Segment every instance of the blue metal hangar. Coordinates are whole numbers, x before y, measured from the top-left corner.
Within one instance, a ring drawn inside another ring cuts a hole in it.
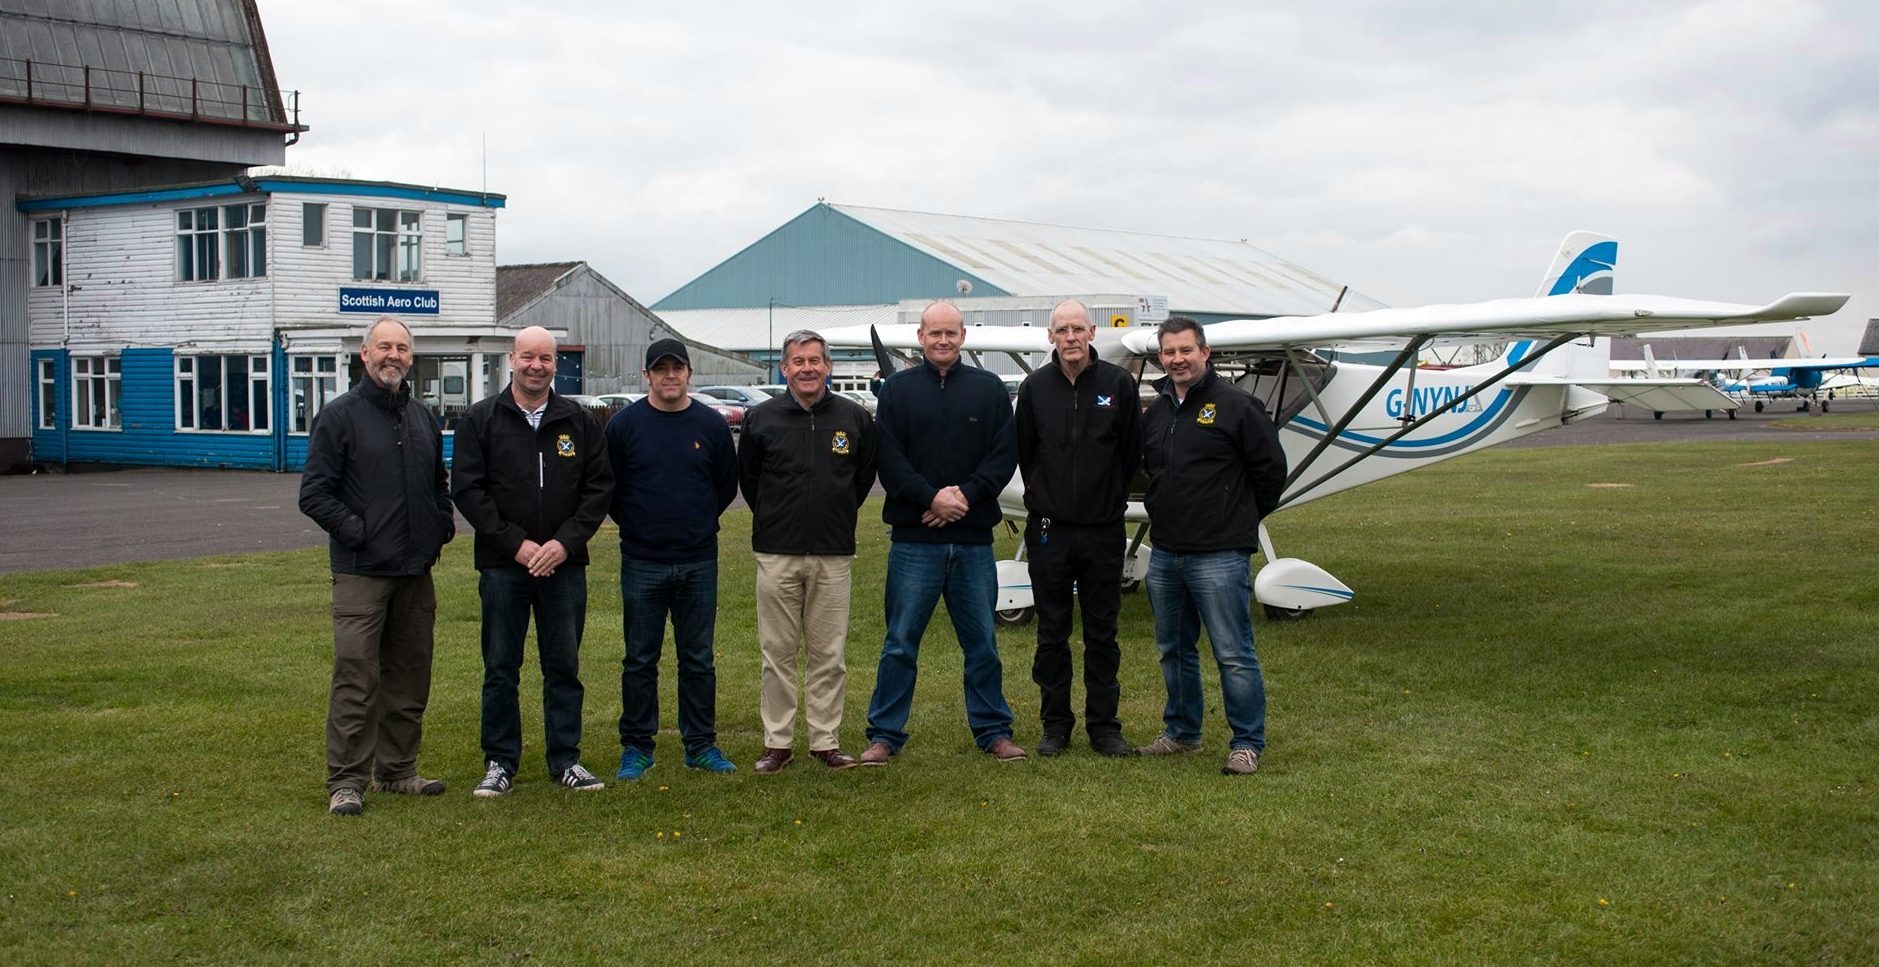
[[[1345,310],[1377,308],[1381,303],[1245,242],[818,203],[652,305],[659,318],[692,340],[774,361],[777,341],[792,329],[912,322],[926,302],[943,298],[958,302],[969,324],[1044,325],[1055,301],[1075,297],[1090,305],[1096,325],[1125,326],[1158,322],[1173,312],[1206,321],[1324,312],[1340,301]],[[836,360],[837,385],[863,384],[874,368],[872,359],[853,354]]]

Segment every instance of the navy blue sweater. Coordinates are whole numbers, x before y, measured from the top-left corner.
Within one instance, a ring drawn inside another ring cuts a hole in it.
[[[622,556],[663,564],[693,563],[716,559],[719,516],[737,495],[738,464],[728,424],[715,410],[695,402],[678,412],[660,411],[642,399],[613,416],[604,431],[616,485],[610,515],[620,529]]]
[[[881,386],[876,422],[878,478],[887,494],[882,519],[893,528],[893,540],[961,544],[989,544],[1002,515],[997,499],[1017,468],[1011,404],[1003,380],[988,371],[957,362],[945,376],[926,362],[891,375]],[[920,520],[939,490],[945,486],[959,486],[971,508],[963,519],[942,527],[926,527]]]

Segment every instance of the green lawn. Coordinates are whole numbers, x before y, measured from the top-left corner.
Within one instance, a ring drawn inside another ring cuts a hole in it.
[[[958,653],[942,620],[930,631],[908,749],[887,769],[830,773],[806,759],[776,778],[747,771],[760,745],[746,516],[727,516],[719,630],[719,728],[736,776],[695,775],[679,767],[675,733],[662,735],[659,764],[643,782],[575,795],[545,782],[535,719],[514,794],[475,801],[480,663],[468,541],[453,544],[439,572],[438,656],[423,767],[452,784],[441,800],[371,796],[360,819],[325,816],[321,733],[331,644],[323,551],[0,576],[0,611],[51,615],[0,622],[0,888],[0,962],[293,961],[1255,963],[1871,963],[1879,960],[1879,506],[1871,497],[1872,442],[1760,443],[1497,450],[1291,510],[1273,521],[1280,552],[1315,560],[1358,590],[1355,602],[1297,623],[1257,625],[1270,696],[1269,754],[1257,777],[1223,778],[1224,724],[1211,696],[1207,753],[1175,760],[1101,760],[1080,743],[1066,758],[999,766],[973,749],[961,709]],[[620,642],[612,541],[599,540],[589,624],[586,764],[612,779]],[[870,507],[857,574],[845,740],[857,752],[879,644],[884,535]],[[1139,743],[1157,731],[1162,697],[1145,597],[1124,600],[1124,728]],[[1038,738],[1028,627],[1000,632],[1021,744]],[[664,720],[673,723],[671,660],[663,665]],[[531,665],[522,704],[540,708]]]

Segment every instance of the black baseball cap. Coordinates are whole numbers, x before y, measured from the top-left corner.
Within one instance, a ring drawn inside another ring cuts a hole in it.
[[[650,344],[646,353],[645,369],[650,370],[662,359],[669,356],[675,358],[689,369],[691,365],[687,348],[680,340],[669,338],[662,338]]]

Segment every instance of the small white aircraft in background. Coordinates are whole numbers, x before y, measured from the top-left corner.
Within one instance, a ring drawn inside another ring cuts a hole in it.
[[[1817,404],[1823,413],[1828,411],[1836,391],[1863,390],[1874,384],[1872,378],[1860,375],[1859,370],[1879,368],[1879,357],[1858,356],[1751,359],[1740,346],[1734,359],[1656,360],[1647,344],[1643,360],[1613,360],[1613,372],[1640,372],[1655,376],[1664,373],[1714,374],[1713,389],[1730,400],[1732,407],[1751,402],[1756,413],[1764,411],[1765,403],[1774,399],[1799,400],[1798,410],[1805,411]],[[1812,353],[1804,332],[1798,336],[1804,353]]]
[[[1219,376],[1261,400],[1279,429],[1289,468],[1281,509],[1601,413],[1617,381],[1610,376],[1609,340],[1593,337],[1799,319],[1833,313],[1849,299],[1845,294],[1794,293],[1763,307],[1643,295],[1610,295],[1617,243],[1606,236],[1577,231],[1566,237],[1534,298],[1221,322],[1204,327]],[[1278,556],[1263,523],[1258,538],[1266,562],[1254,580],[1254,595],[1270,617],[1296,617],[1352,599],[1353,590],[1308,560]],[[1051,350],[1043,328],[974,325],[961,348],[980,363],[985,352],[1007,352],[1027,373]],[[1156,328],[1096,329],[1097,354],[1142,376],[1157,352]],[[999,562],[998,619],[1007,624],[1029,620],[1032,604],[1030,578],[1021,558]],[[917,348],[916,326],[840,328],[823,332],[831,346],[907,351]],[[1508,341],[1499,360],[1441,371],[1414,365],[1425,347]],[[1148,570],[1148,519],[1140,500],[1131,500],[1125,515],[1133,530],[1123,578],[1131,589]],[[1322,347],[1367,348],[1386,343],[1397,355],[1381,366],[1327,360],[1316,352]],[[1007,519],[1024,519],[1023,482],[1017,475],[999,498]],[[1694,387],[1699,379],[1671,379],[1664,386]]]

